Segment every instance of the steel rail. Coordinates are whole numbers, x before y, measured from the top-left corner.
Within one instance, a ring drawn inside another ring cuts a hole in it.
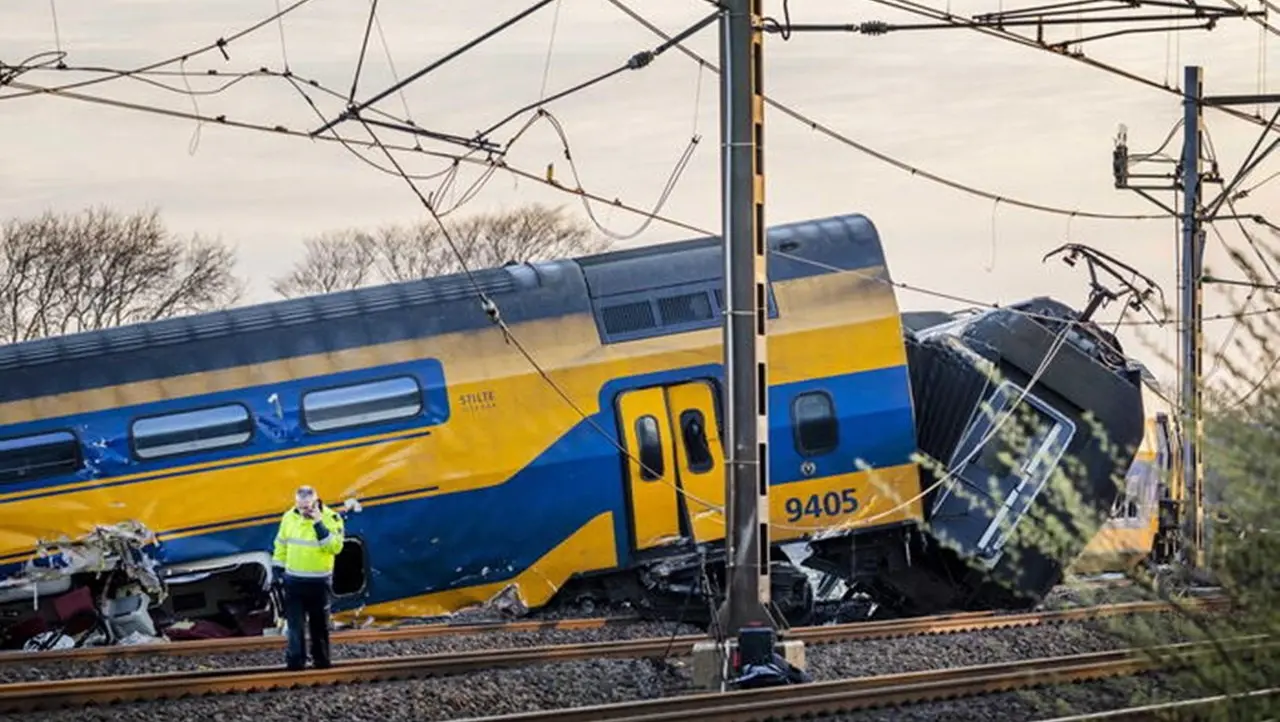
[[[256,637],[232,637],[164,643],[94,647],[34,652],[24,651],[0,651],[0,666],[67,661],[90,661],[124,657],[151,656],[195,656],[283,649],[285,641],[281,635]],[[414,640],[453,635],[469,635],[496,632],[503,633],[590,630],[642,622],[642,617],[621,617],[499,622],[425,624],[389,629],[367,629],[339,631],[330,636],[334,645]],[[793,635],[813,634],[806,630],[857,629],[870,634],[883,632],[883,636],[928,633],[920,628],[935,628],[939,633],[951,631],[952,626],[963,620],[990,619],[1027,619],[1027,614],[1010,615],[992,611],[975,611],[898,620],[886,620],[814,627],[801,627],[790,630]],[[1153,611],[1161,602],[1126,603],[1139,612]],[[1126,607],[1122,604],[1109,606],[1120,611]],[[690,634],[677,640],[694,639]],[[1103,607],[1082,607],[1077,609],[1099,609]],[[1015,625],[1029,622],[1008,621]]]
[[[0,684],[0,712],[28,711],[94,703],[110,703],[357,682],[380,681],[463,673],[484,669],[587,659],[688,656],[704,635],[681,636],[420,655],[391,656],[339,661],[327,670],[286,671],[277,667],[247,667]],[[1140,602],[1115,605],[990,616],[985,613],[958,614],[945,618],[925,618],[790,629],[788,638],[820,644],[866,639],[1035,626],[1130,614],[1172,611],[1175,606],[1161,602]],[[1208,599],[1188,605],[1205,611],[1225,607],[1225,599]]]
[[[983,665],[882,675],[727,693],[702,693],[635,702],[598,705],[461,720],[457,722],[595,722],[605,720],[616,722],[663,722],[694,719],[704,722],[753,722],[760,720],[830,714],[895,705],[914,704],[1058,684],[1129,675],[1184,666],[1194,658],[1215,652],[1213,643],[1199,641],[1145,649],[1128,649]],[[1250,647],[1278,645],[1276,641],[1258,636],[1237,641],[1246,643],[1232,652],[1250,653]]]
[[[1268,688],[1228,695],[1221,695],[1153,704],[1064,717],[1044,718],[1039,722],[1167,722],[1184,719],[1203,719],[1204,713],[1210,708],[1215,711],[1245,702],[1280,697],[1280,688]]]
[[[150,656],[184,656],[247,652],[259,650],[283,649],[286,641],[282,635],[251,637],[230,637],[160,643],[106,646],[31,652],[25,651],[0,651],[0,666],[65,661],[84,661],[123,657]],[[609,617],[605,618],[580,618],[557,620],[535,620],[510,622],[446,623],[422,624],[393,628],[346,630],[333,632],[330,642],[336,645],[411,640],[454,635],[467,635],[497,632],[522,632],[592,630],[644,621],[639,617]]]

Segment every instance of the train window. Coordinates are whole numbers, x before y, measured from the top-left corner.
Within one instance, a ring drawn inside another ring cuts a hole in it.
[[[137,419],[133,422],[131,431],[134,451],[139,458],[150,459],[242,445],[252,438],[253,425],[248,409],[238,403],[228,405]]]
[[[797,395],[792,404],[792,420],[795,430],[795,441],[797,449],[802,455],[811,456],[820,455],[834,450],[838,444],[838,421],[835,415],[834,404],[830,395],[822,391],[814,391]]]
[[[951,464],[963,484],[976,492],[975,510],[990,516],[990,521],[976,543],[978,553],[989,558],[996,558],[1007,539],[1049,480],[1064,454],[1075,431],[1075,426],[1069,419],[1037,397],[1005,381],[975,415],[954,454]],[[934,513],[951,492],[950,488],[935,504]]]
[[[701,411],[692,408],[681,413],[680,424],[689,470],[694,473],[703,473],[710,470],[713,466],[713,460],[710,451],[705,424],[705,419]]]
[[[79,470],[82,460],[79,442],[75,435],[67,431],[55,431],[12,438],[0,439],[0,483],[12,483],[70,473]]]
[[[420,413],[423,407],[422,393],[417,381],[413,377],[404,376],[372,382],[307,392],[302,396],[302,414],[305,425],[311,431],[327,431],[380,422],[410,418]]]
[[[638,455],[641,466],[641,479],[647,481],[652,481],[662,478],[665,474],[664,461],[659,428],[656,418],[650,415],[638,418],[635,424],[635,428],[639,449]]]

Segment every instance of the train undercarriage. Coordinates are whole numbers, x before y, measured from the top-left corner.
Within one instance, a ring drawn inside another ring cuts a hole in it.
[[[903,525],[815,541],[780,544],[773,547],[770,572],[772,613],[778,623],[787,626],[850,622],[982,609],[1024,609],[1035,605],[1039,598],[1016,594],[965,564],[950,551],[936,544],[914,524]],[[540,612],[588,614],[605,607],[626,607],[646,617],[713,628],[727,586],[722,545],[673,553],[631,569],[575,578]]]

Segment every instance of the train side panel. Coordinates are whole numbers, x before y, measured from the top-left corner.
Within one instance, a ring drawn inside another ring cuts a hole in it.
[[[674,402],[666,431],[675,432],[687,405],[717,418],[723,385],[719,328],[601,341],[599,308],[588,311],[580,281],[562,265],[545,266],[539,290],[498,300],[518,336],[560,390],[550,386],[483,316],[475,304],[452,303],[424,317],[370,321],[349,333],[372,341],[411,334],[414,323],[436,334],[377,343],[341,342],[337,322],[313,327],[329,351],[288,357],[285,348],[313,343],[303,332],[279,341],[278,356],[247,365],[218,366],[262,352],[271,336],[240,333],[238,351],[214,345],[170,348],[167,368],[153,357],[112,369],[63,366],[78,379],[103,376],[83,389],[50,388],[58,380],[29,374],[28,395],[0,394],[4,438],[73,426],[85,439],[86,465],[73,476],[6,485],[0,499],[0,572],[11,572],[41,537],[82,534],[96,525],[136,518],[159,533],[158,560],[172,565],[269,549],[277,520],[296,484],[313,483],[330,504],[357,497],[364,508],[347,519],[362,578],[336,606],[370,616],[431,616],[481,601],[513,583],[526,604],[541,606],[573,575],[630,565],[638,548],[636,523],[689,533],[670,519],[670,504],[636,501],[623,450],[635,443],[615,402],[629,391],[662,387]],[[918,476],[910,457],[915,445],[901,328],[878,240],[866,219],[851,217],[773,230],[771,245],[817,245],[817,264],[792,258],[775,265],[770,392],[773,484],[786,492],[774,495],[772,514],[776,542],[813,532],[919,519]],[[132,459],[128,430],[137,418],[242,404],[254,428],[246,445],[156,459]],[[304,394],[413,377],[422,391],[422,410],[415,416],[341,430],[309,428],[301,412]],[[723,453],[719,417],[706,433],[709,457],[693,469],[686,435],[670,433],[671,492],[683,492],[699,542],[723,537]],[[174,373],[204,364],[205,371]]]
[[[1177,482],[1173,473],[1177,459],[1178,446],[1171,437],[1173,430],[1171,414],[1173,406],[1145,384],[1143,390],[1144,406],[1148,410],[1142,442],[1126,475],[1123,489],[1098,533],[1092,538],[1072,565],[1071,571],[1077,574],[1126,571],[1153,557],[1161,529],[1161,501],[1171,497],[1170,490]]]

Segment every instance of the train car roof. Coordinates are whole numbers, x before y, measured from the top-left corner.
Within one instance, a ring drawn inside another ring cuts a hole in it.
[[[910,331],[914,332],[951,322],[956,318],[950,313],[942,311],[919,311],[909,312],[903,311],[901,317],[903,326]]]
[[[491,322],[478,304],[456,303],[475,298],[475,288],[464,273],[277,301],[0,346],[0,403],[99,387],[487,327]],[[723,282],[723,247],[717,235],[586,256],[474,270],[475,283],[493,298],[509,324],[594,310],[598,300],[697,280]],[[767,231],[772,282],[844,270],[885,266],[882,245],[873,223],[858,213],[773,226]],[[448,312],[423,312],[448,303]],[[887,268],[878,274],[887,279]]]

